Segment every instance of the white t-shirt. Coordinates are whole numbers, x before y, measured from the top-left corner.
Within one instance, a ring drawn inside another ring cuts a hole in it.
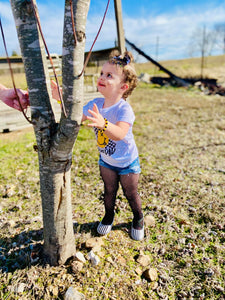
[[[102,160],[107,163],[113,166],[122,168],[126,167],[132,163],[138,156],[138,151],[133,137],[132,128],[135,118],[133,111],[129,103],[122,99],[112,106],[103,109],[104,98],[96,98],[86,104],[83,109],[83,113],[87,116],[91,116],[88,112],[89,109],[93,110],[94,103],[96,104],[101,115],[105,118],[111,123],[115,124],[119,121],[130,123],[130,127],[127,134],[123,139],[119,141],[115,141],[108,138],[104,131],[103,133],[95,127],[94,130],[96,137],[99,152]]]

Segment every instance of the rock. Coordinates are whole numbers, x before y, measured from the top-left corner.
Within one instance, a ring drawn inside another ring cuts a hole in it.
[[[151,281],[150,286],[151,290],[156,290],[158,287],[158,282],[156,281],[152,282]]]
[[[7,224],[12,228],[14,228],[16,226],[16,222],[13,220],[8,220]]]
[[[135,269],[135,271],[137,275],[141,275],[142,273],[141,267],[140,269],[139,267]]]
[[[149,265],[151,260],[149,256],[147,255],[139,255],[137,259],[137,261],[141,266],[145,267]]]
[[[145,222],[145,226],[148,227],[155,227],[156,223],[155,218],[151,215],[147,215],[144,220]]]
[[[95,254],[93,251],[90,251],[88,254],[88,259],[90,260],[93,265],[98,265],[100,262],[100,260],[98,256],[96,255]]]
[[[101,248],[101,244],[99,244],[95,245],[92,249],[92,251],[95,253],[101,254],[100,253],[102,249]]]
[[[19,283],[19,284],[15,286],[13,290],[14,290],[15,293],[19,294],[23,293],[26,286],[26,284],[24,283]]]
[[[75,257],[76,260],[81,262],[84,263],[86,262],[86,260],[84,256],[81,252],[76,252]]]
[[[115,263],[114,262],[112,258],[111,257],[107,257],[106,260],[108,262],[111,264]]]
[[[143,274],[144,278],[149,280],[153,282],[153,281],[157,281],[158,279],[158,273],[157,269],[153,268],[152,268],[145,270]]]
[[[74,287],[69,287],[65,295],[64,300],[81,300],[85,299],[85,296],[81,293],[77,291]]]
[[[87,240],[85,244],[86,248],[93,248],[98,246],[101,247],[104,243],[102,239],[103,238],[91,238]]]
[[[80,261],[73,261],[71,264],[71,266],[73,273],[76,273],[81,271],[83,267],[83,263]]]
[[[58,286],[54,286],[50,285],[48,288],[51,293],[52,293],[54,297],[57,297],[58,295]]]

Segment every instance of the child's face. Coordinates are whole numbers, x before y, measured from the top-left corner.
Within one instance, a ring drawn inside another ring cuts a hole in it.
[[[100,75],[97,81],[97,87],[99,92],[105,97],[113,97],[122,96],[124,92],[124,88],[123,88],[125,84],[124,81],[123,69],[120,67],[116,65],[108,63],[105,63],[102,68]]]

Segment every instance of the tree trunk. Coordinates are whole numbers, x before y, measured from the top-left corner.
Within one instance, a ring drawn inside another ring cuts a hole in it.
[[[73,0],[73,10],[75,27],[79,37],[76,46],[74,41],[69,0],[65,1],[64,33],[63,42],[63,68],[62,72],[63,80],[63,99],[65,104],[66,116],[62,112],[60,122],[56,124],[53,111],[51,105],[51,96],[50,79],[47,66],[47,62],[44,47],[37,24],[32,6],[30,1],[11,0],[11,4],[17,29],[24,65],[28,87],[31,106],[31,117],[33,124],[37,142],[39,161],[40,185],[41,192],[44,232],[44,253],[48,261],[52,265],[64,264],[68,258],[75,254],[75,243],[73,230],[71,196],[71,187],[70,180],[71,174],[72,152],[75,141],[78,133],[82,115],[83,101],[83,77],[75,77],[82,69],[84,59],[85,41],[85,30],[87,14],[90,0]]]

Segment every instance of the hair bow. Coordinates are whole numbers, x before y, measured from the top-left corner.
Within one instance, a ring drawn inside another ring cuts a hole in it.
[[[124,65],[122,66],[128,65],[131,61],[130,56],[126,54],[123,58],[120,56],[115,56],[113,57],[113,61],[115,64]]]

